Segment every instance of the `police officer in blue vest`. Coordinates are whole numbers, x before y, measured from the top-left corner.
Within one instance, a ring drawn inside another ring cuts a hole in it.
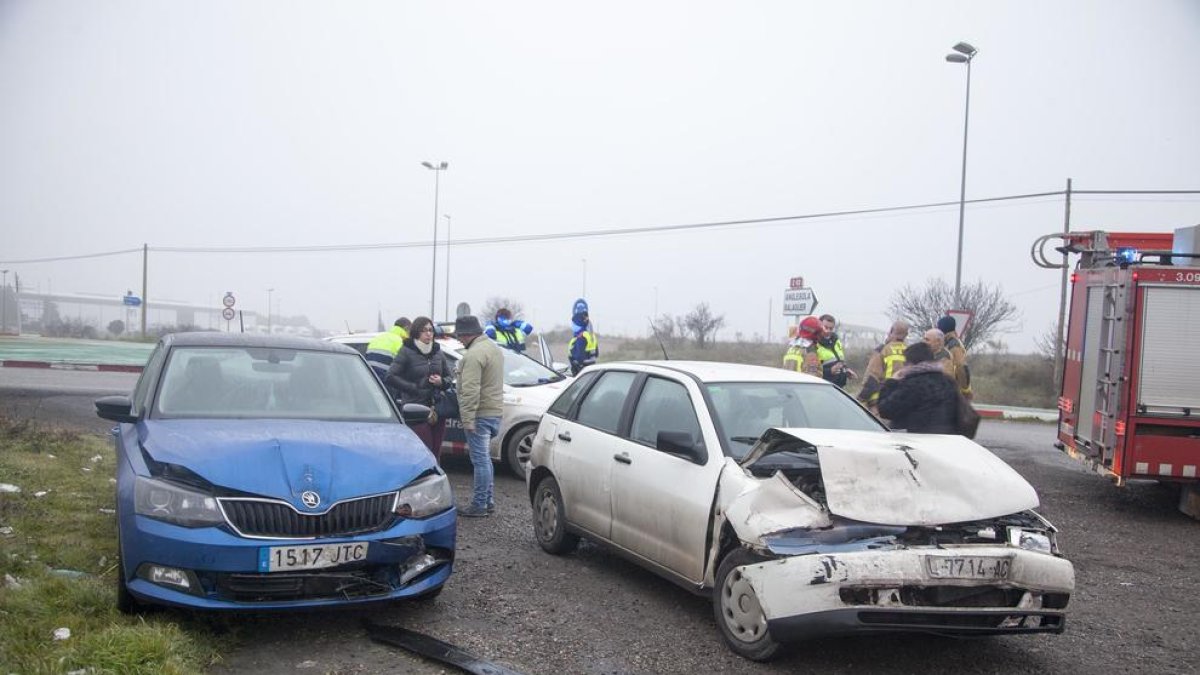
[[[533,326],[524,320],[518,319],[513,319],[512,312],[507,308],[501,308],[496,313],[494,321],[484,328],[485,335],[503,347],[522,354],[526,348],[526,337],[533,332]]]

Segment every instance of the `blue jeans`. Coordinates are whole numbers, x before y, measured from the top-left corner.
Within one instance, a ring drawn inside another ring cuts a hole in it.
[[[493,467],[489,449],[490,439],[498,433],[501,420],[499,417],[484,417],[475,419],[475,431],[466,433],[469,454],[474,470],[474,480],[472,506],[478,509],[484,509],[490,504],[494,504],[494,490]]]

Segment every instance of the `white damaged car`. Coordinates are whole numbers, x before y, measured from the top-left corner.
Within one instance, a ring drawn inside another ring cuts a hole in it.
[[[788,642],[828,635],[873,632],[920,632],[951,635],[1061,633],[1074,583],[1074,567],[1058,551],[1055,528],[1035,511],[1038,495],[1020,475],[985,448],[963,437],[890,432],[839,388],[819,379],[779,369],[722,363],[661,361],[599,364],[584,371],[544,414],[535,438],[527,476],[536,538],[546,552],[570,553],[583,535],[695,592],[711,594],[717,624],[731,650],[749,659],[770,660]]]

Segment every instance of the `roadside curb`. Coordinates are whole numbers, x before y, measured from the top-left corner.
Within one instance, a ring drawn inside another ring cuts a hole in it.
[[[8,367],[42,369],[85,371],[112,372],[141,373],[143,366],[124,364],[97,364],[62,362],[11,360],[0,360],[0,367]]]
[[[1019,408],[982,404],[978,404],[974,406],[979,415],[983,418],[990,419],[1017,420],[1028,420],[1044,422],[1057,422],[1059,418],[1058,410],[1047,409]]]

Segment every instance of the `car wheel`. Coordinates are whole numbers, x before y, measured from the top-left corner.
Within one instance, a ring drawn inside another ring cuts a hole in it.
[[[504,450],[504,459],[507,466],[512,473],[519,478],[524,479],[532,450],[533,442],[536,436],[537,424],[527,424],[518,428],[510,434]]]
[[[738,570],[739,566],[760,562],[764,559],[740,547],[728,553],[721,561],[716,575],[713,597],[713,605],[716,622],[728,646],[737,654],[755,661],[767,661],[777,656],[782,646],[771,637],[761,604],[751,584]]]
[[[116,568],[117,599],[116,604],[117,608],[120,613],[129,615],[138,613],[144,608],[129,591],[124,576],[123,562],[120,557],[121,545],[118,538],[118,554]]]
[[[541,480],[537,486],[533,502],[533,512],[535,536],[539,544],[546,552],[557,555],[569,553],[578,546],[579,536],[567,531],[561,493],[556,480],[550,475]]]

